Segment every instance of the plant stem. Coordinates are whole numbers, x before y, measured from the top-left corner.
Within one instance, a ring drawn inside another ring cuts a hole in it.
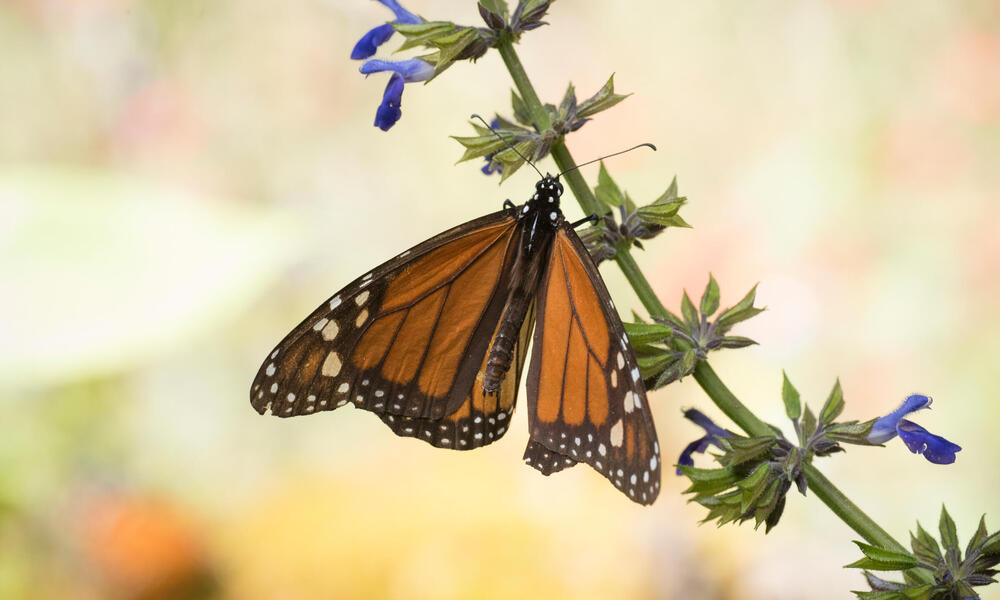
[[[802,466],[810,490],[851,528],[869,542],[891,550],[903,552],[908,551],[870,518],[810,463]],[[773,431],[740,401],[725,385],[706,361],[699,361],[694,372],[694,378],[715,404],[735,423],[751,436],[773,435]],[[529,109],[539,133],[551,128],[551,120],[532,85],[508,36],[498,43],[497,47],[521,97]],[[615,259],[645,308],[654,317],[663,317],[667,312],[627,248],[618,247]],[[567,183],[583,210],[589,214],[600,214],[600,205],[579,171],[574,170],[564,175]],[[576,165],[563,141],[559,139],[551,148],[552,157],[561,171],[566,171]],[[915,570],[911,573],[920,579],[930,581],[925,571]]]

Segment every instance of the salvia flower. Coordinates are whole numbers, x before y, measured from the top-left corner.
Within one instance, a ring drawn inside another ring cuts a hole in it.
[[[704,453],[711,444],[722,449],[720,439],[733,436],[733,433],[717,425],[708,417],[696,409],[688,409],[683,412],[684,417],[698,425],[706,431],[706,435],[688,444],[681,453],[676,464],[683,466],[694,466],[693,453]],[[683,471],[678,467],[676,471],[676,475],[681,475]]]
[[[361,73],[367,75],[378,72],[386,71],[393,72],[385,89],[382,101],[377,109],[374,125],[385,131],[391,128],[401,117],[401,98],[405,82],[424,81],[434,75],[434,67],[428,63],[418,58],[400,61],[389,61],[377,59],[368,60],[360,68]]]
[[[930,407],[932,401],[930,397],[919,394],[912,394],[906,398],[898,409],[876,420],[868,437],[868,441],[874,444],[882,444],[898,435],[912,453],[923,455],[930,462],[936,464],[952,464],[956,459],[956,453],[961,450],[961,447],[940,436],[935,435],[910,420],[902,418],[913,412]]]
[[[352,50],[350,58],[356,60],[366,59],[374,55],[378,47],[387,41],[396,31],[391,23],[385,23],[370,30],[358,41]],[[406,10],[395,0],[377,0],[382,4],[392,10],[396,17],[394,23],[413,24],[418,24],[423,22],[421,18]]]

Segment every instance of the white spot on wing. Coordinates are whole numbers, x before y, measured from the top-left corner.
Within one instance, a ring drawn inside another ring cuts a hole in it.
[[[602,443],[598,446],[598,452],[601,456],[605,456],[607,454],[607,450],[606,446]]]
[[[323,329],[326,325],[328,323],[329,319],[325,318],[322,318],[315,323],[313,327],[314,331],[319,331]]]
[[[324,376],[333,377],[338,375],[342,367],[342,362],[339,354],[335,351],[330,351],[323,363],[321,371]]]
[[[336,320],[329,320],[322,329],[322,336],[326,341],[330,341],[334,340],[339,332],[339,326]]]
[[[363,309],[356,319],[355,323],[358,328],[367,320],[368,316],[368,308]]]
[[[627,414],[633,412],[635,406],[634,402],[635,394],[630,390],[625,393],[623,404],[624,409]]]
[[[617,371],[612,371],[610,376],[612,389],[617,387]]]
[[[631,372],[631,375],[634,382],[636,382],[639,380],[640,374],[638,367],[634,367]]]
[[[337,392],[341,393],[345,393],[349,390],[350,386],[347,382],[343,382],[337,389]]]
[[[339,296],[333,297],[330,301],[329,305],[331,310],[335,309],[337,307],[341,304],[341,300]]]
[[[371,293],[367,290],[366,290],[356,296],[354,300],[357,305],[362,306],[368,299]]]
[[[610,441],[613,447],[622,447],[624,429],[622,420],[620,419],[610,428]]]
[[[268,377],[272,376],[275,374],[276,368],[274,363],[270,363],[267,367],[265,372]]]
[[[622,352],[618,352],[617,357],[617,364],[619,369],[620,369],[624,368],[625,364],[624,356],[623,356]]]

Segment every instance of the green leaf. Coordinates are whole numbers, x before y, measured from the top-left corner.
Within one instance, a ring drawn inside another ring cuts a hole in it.
[[[515,91],[511,89],[511,103],[514,116],[517,122],[527,127],[534,128],[534,126],[530,110],[527,105]]]
[[[863,445],[871,445],[867,438],[876,419],[872,419],[864,422],[853,421],[834,423],[826,427],[824,431],[825,435],[832,439],[849,443]]]
[[[966,554],[967,558],[980,551],[980,547],[989,536],[985,523],[985,515],[983,515],[976,531],[970,539],[966,549]]]
[[[690,228],[690,226],[678,213],[679,209],[685,204],[686,199],[681,199],[674,202],[663,204],[651,204],[642,207],[637,210],[640,219],[647,223],[663,227],[683,227]]]
[[[801,409],[800,396],[798,392],[794,387],[783,370],[782,395],[782,399],[785,406],[786,414],[790,420],[795,421],[801,416]]]
[[[673,334],[673,328],[657,323],[623,323],[625,331],[633,347],[662,342],[671,338]]]
[[[594,188],[595,196],[605,207],[609,208],[616,207],[622,204],[624,197],[620,189],[609,174],[603,162],[601,160],[598,176],[598,185]]]
[[[903,570],[916,567],[920,564],[916,558],[909,554],[885,549],[858,541],[853,541],[866,557],[846,566],[848,568],[859,568],[884,571],[889,570]]]
[[[429,40],[432,45],[440,50],[435,67],[435,72],[439,73],[449,66],[452,61],[460,54],[472,43],[478,38],[478,30],[473,27],[465,27],[446,35],[439,36]]]
[[[838,378],[820,412],[820,422],[826,425],[830,424],[842,413],[844,406],[844,401],[841,386]]]
[[[817,419],[807,403],[804,408],[804,415],[802,421],[802,427],[801,425],[803,439],[801,440],[804,444],[809,440],[816,431],[817,425]]]
[[[720,294],[719,286],[710,272],[710,277],[700,301],[700,310],[701,314],[707,317],[715,313],[719,306]]]
[[[593,96],[585,100],[579,104],[577,114],[578,118],[584,118],[593,115],[609,108],[620,102],[631,94],[623,95],[615,94],[614,89],[613,74],[601,89]]]
[[[509,9],[506,0],[479,0],[479,4],[489,11],[499,15],[506,21],[509,16]]]
[[[939,528],[941,543],[943,547],[946,551],[951,550],[959,550],[959,543],[956,526],[953,520],[947,511],[946,507],[943,504],[939,524]]]
[[[420,46],[431,46],[431,41],[441,36],[444,36],[455,30],[457,26],[453,23],[445,21],[435,21],[431,22],[425,22],[416,24],[392,23],[393,28],[405,37],[405,41],[397,50],[397,52]]]
[[[691,332],[697,332],[699,328],[700,323],[697,310],[685,290],[682,297],[681,312],[687,326]]]
[[[507,147],[503,140],[492,134],[487,135],[471,136],[450,136],[464,146],[467,150],[457,162],[461,162],[481,157]]]
[[[571,81],[568,85],[558,109],[560,115],[565,116],[575,109],[577,104],[577,101],[573,84]]]
[[[926,563],[931,564],[939,563],[944,560],[937,542],[918,522],[916,534],[911,533],[911,548],[914,554]]]
[[[755,340],[746,337],[738,336],[726,336],[720,339],[719,348],[736,349],[758,344]]]
[[[737,305],[727,309],[720,315],[716,321],[716,325],[720,333],[724,333],[737,323],[751,318],[766,309],[758,308],[753,307],[757,285],[754,286]]]
[[[653,376],[658,374],[676,360],[670,353],[662,353],[656,354],[649,356],[636,356],[637,364],[644,378]]]
[[[767,436],[757,436],[751,438],[737,437],[724,438],[720,440],[726,451],[720,459],[723,466],[732,468],[767,456],[777,441],[774,437]]]

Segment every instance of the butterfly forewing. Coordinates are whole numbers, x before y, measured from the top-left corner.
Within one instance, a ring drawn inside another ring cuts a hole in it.
[[[526,461],[545,475],[580,462],[588,463],[637,503],[651,504],[658,494],[660,482],[660,462],[658,442],[634,355],[602,279],[579,238],[569,226],[563,225],[556,234],[548,269],[539,290],[537,323],[527,384],[530,440],[524,456]]]
[[[498,321],[509,287],[509,263],[514,259],[517,222],[509,211],[501,211],[459,226],[414,247],[358,279],[330,298],[289,334],[264,361],[250,390],[254,409],[284,417],[329,410],[350,403],[375,413],[431,421],[459,412],[467,402],[470,415],[474,409],[486,415],[488,406],[477,409],[469,394]]]

